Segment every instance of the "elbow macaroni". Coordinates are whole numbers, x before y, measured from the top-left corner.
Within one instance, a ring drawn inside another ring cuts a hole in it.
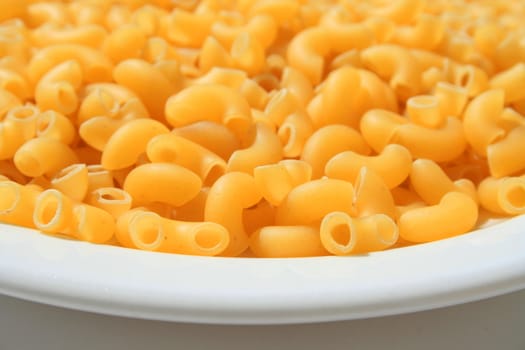
[[[87,241],[162,252],[211,256],[295,257],[360,254],[451,237],[476,229],[479,208],[498,215],[525,215],[525,89],[524,7],[511,2],[433,1],[418,0],[313,2],[291,0],[175,2],[165,1],[24,1],[0,3],[0,221]]]

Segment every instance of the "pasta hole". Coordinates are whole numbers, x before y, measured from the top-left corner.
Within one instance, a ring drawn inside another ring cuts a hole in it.
[[[507,199],[511,205],[515,208],[525,208],[525,186],[516,186],[518,187],[514,187],[507,192]]]
[[[50,126],[50,119],[48,115],[42,114],[40,118],[38,119],[37,124],[37,134],[39,135],[45,133]]]
[[[132,240],[138,248],[149,250],[154,250],[161,244],[164,234],[159,216],[154,213],[144,213],[137,216],[130,222],[130,235]]]
[[[195,235],[194,239],[198,246],[204,249],[211,249],[215,248],[221,244],[223,236],[220,231],[219,233],[216,229],[205,228],[198,231]]]
[[[340,224],[333,226],[333,227],[331,231],[331,235],[333,239],[336,243],[340,245],[345,246],[349,245],[351,236],[350,228],[349,225],[345,224]]]
[[[40,224],[44,226],[48,225],[54,221],[59,211],[59,206],[60,208],[59,202],[56,198],[52,197],[48,197],[42,205],[40,209],[38,218]]]
[[[470,77],[468,73],[465,73],[461,75],[458,82],[460,86],[465,87],[467,86],[470,80]]]
[[[6,184],[1,186],[0,187],[0,213],[8,212],[14,209],[20,197],[20,193],[15,187],[10,184]]]

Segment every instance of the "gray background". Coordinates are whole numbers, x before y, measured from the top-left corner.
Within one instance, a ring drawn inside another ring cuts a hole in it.
[[[496,350],[525,350],[525,290],[518,292],[477,302],[434,310],[402,315],[351,321],[296,325],[272,326],[227,326],[174,323],[140,320],[101,315],[70,310],[34,303],[0,295],[0,350],[29,350],[110,349],[114,350],[157,349],[226,349],[230,350],[287,349],[354,349],[453,350],[457,349]]]

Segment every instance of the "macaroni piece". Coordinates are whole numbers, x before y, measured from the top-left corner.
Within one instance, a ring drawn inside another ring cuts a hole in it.
[[[448,238],[477,229],[487,215],[511,217],[525,214],[525,44],[525,5],[517,1],[344,0],[340,1],[256,0],[233,1],[153,0],[5,0],[0,2],[0,221],[85,241],[167,253],[235,257],[299,257],[362,254]]]

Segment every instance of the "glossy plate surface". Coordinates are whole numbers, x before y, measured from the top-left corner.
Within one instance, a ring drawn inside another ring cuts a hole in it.
[[[465,235],[437,242],[359,256],[287,259],[209,258],[153,253],[50,237],[32,230],[0,224],[0,293],[57,306],[114,315],[160,320],[224,324],[271,324],[345,320],[402,313],[429,309],[477,300],[525,288],[525,215]]]

